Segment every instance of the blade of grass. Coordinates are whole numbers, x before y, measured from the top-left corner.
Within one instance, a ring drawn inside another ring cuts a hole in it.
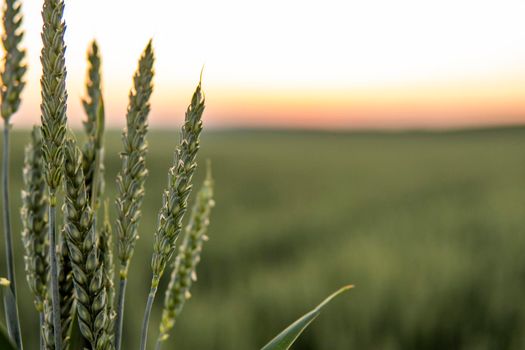
[[[261,350],[288,350],[291,346],[308,326],[312,322],[318,317],[324,307],[337,296],[353,288],[351,284],[340,289],[328,297],[315,308],[303,316],[293,323],[262,348]]]

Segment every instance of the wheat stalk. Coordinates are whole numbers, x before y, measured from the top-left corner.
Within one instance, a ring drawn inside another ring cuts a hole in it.
[[[41,115],[43,139],[44,139],[43,150],[50,204],[49,209],[49,231],[51,278],[51,289],[53,316],[53,326],[55,337],[55,346],[57,350],[62,350],[61,335],[60,299],[58,281],[58,267],[56,249],[56,192],[61,183],[63,175],[64,144],[66,132],[66,111],[67,93],[65,87],[66,72],[65,61],[65,46],[64,42],[65,24],[62,19],[64,10],[64,0],[45,0],[42,9],[43,25],[42,36],[43,46],[41,54],[42,71],[41,86],[42,92]]]
[[[20,96],[25,85],[23,78],[27,68],[23,63],[25,52],[20,46],[24,34],[21,28],[22,18],[20,1],[14,0],[6,0],[4,7],[3,24],[4,33],[2,37],[2,43],[4,50],[3,66],[0,74],[1,80],[0,94],[1,100],[0,113],[4,121],[2,184],[3,200],[3,218],[5,241],[7,273],[13,298],[5,301],[5,313],[9,335],[14,341],[19,349],[23,349],[18,312],[15,272],[12,242],[12,234],[10,218],[9,183],[9,145],[10,117],[18,110],[21,101]]]
[[[118,257],[120,262],[119,279],[119,289],[115,336],[115,348],[119,350],[121,345],[125,297],[129,264],[134,251],[135,243],[138,238],[138,225],[141,215],[141,209],[144,193],[144,184],[148,172],[145,165],[145,158],[147,150],[146,136],[148,127],[148,117],[150,109],[150,104],[149,100],[153,90],[153,71],[154,55],[151,40],[146,47],[139,61],[138,68],[133,78],[133,87],[129,94],[129,102],[126,119],[126,127],[123,133],[122,138],[124,149],[121,154],[122,162],[122,167],[117,177],[117,184],[118,196],[116,200],[117,214],[116,230],[118,241]]]
[[[185,116],[185,120],[182,130],[180,143],[175,152],[173,165],[169,171],[169,180],[168,189],[164,191],[162,208],[159,213],[157,229],[155,236],[154,249],[151,266],[153,271],[153,275],[144,316],[141,339],[141,349],[144,350],[146,346],[149,318],[159,283],[165,269],[175,250],[175,243],[182,229],[182,220],[187,208],[187,203],[192,187],[191,182],[196,166],[196,156],[200,147],[199,139],[202,128],[202,116],[204,109],[204,99],[201,88],[201,82],[199,82]]]
[[[64,231],[73,269],[73,278],[75,290],[75,299],[80,330],[85,339],[90,343],[92,349],[106,349],[110,348],[109,336],[107,332],[108,315],[107,310],[107,296],[103,274],[104,269],[99,257],[99,253],[94,234],[93,211],[89,205],[85,185],[85,179],[82,171],[80,151],[73,140],[67,139],[65,146],[65,164],[64,171],[66,193],[65,202],[65,214],[66,222]]]
[[[213,182],[210,169],[208,166],[208,173],[203,185],[197,195],[195,204],[192,210],[190,220],[187,226],[183,241],[178,250],[169,284],[165,294],[164,307],[157,340],[156,349],[160,350],[162,342],[168,338],[170,330],[174,327],[175,322],[182,310],[186,300],[190,298],[190,290],[192,283],[196,281],[196,268],[199,263],[203,244],[207,239],[207,231],[209,224],[209,218],[211,209],[214,205],[213,194]]]

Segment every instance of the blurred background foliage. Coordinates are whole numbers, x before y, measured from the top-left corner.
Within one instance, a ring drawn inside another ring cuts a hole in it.
[[[198,269],[198,282],[166,348],[215,350],[259,348],[287,325],[342,285],[353,283],[357,288],[332,303],[293,348],[300,350],[351,349],[524,349],[525,343],[525,128],[448,132],[339,133],[268,131],[204,131],[196,184],[204,177],[204,159],[212,159],[216,188],[216,207],[212,214],[209,242],[204,247],[203,259]],[[150,171],[138,244],[131,266],[124,331],[124,350],[138,343],[139,331],[151,275],[150,263],[154,230],[173,150],[178,141],[178,130],[150,132],[147,165]],[[28,131],[15,131],[12,138],[12,197],[19,301],[26,348],[36,350],[38,321],[24,276],[19,216],[23,146],[28,140]],[[106,195],[114,201],[114,180],[119,166],[120,132],[110,131],[106,138]],[[157,299],[150,329],[150,340],[155,341],[164,295]],[[0,246],[1,263],[4,272],[4,247]]]

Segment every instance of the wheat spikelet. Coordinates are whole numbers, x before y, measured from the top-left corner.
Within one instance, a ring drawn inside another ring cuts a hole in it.
[[[22,239],[25,250],[24,256],[26,277],[30,288],[33,294],[35,306],[38,312],[44,312],[44,304],[47,294],[47,288],[49,268],[48,261],[48,253],[49,243],[47,237],[47,199],[42,156],[42,139],[39,128],[34,127],[31,133],[31,142],[26,146],[24,163],[23,176],[24,189],[22,191],[22,201],[21,216],[23,229],[22,234]]]
[[[95,240],[93,220],[93,212],[88,203],[85,186],[85,180],[82,172],[80,151],[72,140],[67,140],[65,147],[65,186],[66,190],[65,207],[66,226],[64,230],[73,269],[73,277],[78,320],[81,333],[90,344],[92,349],[110,349],[109,337],[107,333],[107,324],[108,320],[107,309],[107,295],[104,283],[104,274],[103,264],[100,262],[98,248]]]
[[[22,63],[25,57],[25,51],[19,47],[24,34],[21,28],[22,19],[21,8],[21,3],[17,0],[6,0],[3,19],[4,33],[2,37],[2,44],[5,50],[3,71],[1,73],[2,86],[0,90],[1,100],[1,115],[5,120],[9,120],[12,115],[18,110],[21,101],[20,96],[25,85],[23,78],[28,67]]]
[[[198,193],[184,237],[184,239],[178,250],[169,284],[165,294],[165,299],[157,344],[157,349],[160,349],[161,342],[167,339],[171,330],[183,308],[185,302],[190,296],[190,289],[193,282],[196,281],[196,268],[200,260],[203,242],[207,240],[207,231],[209,224],[209,218],[211,209],[214,205],[213,196],[213,183],[209,169],[208,175],[202,187]]]

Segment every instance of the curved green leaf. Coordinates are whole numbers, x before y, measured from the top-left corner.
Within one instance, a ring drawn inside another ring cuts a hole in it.
[[[349,285],[340,289],[328,297],[315,308],[303,316],[288,327],[268,343],[260,350],[288,350],[291,346],[311,322],[317,318],[324,306],[325,306],[333,299],[344,292],[353,288],[353,285]]]

